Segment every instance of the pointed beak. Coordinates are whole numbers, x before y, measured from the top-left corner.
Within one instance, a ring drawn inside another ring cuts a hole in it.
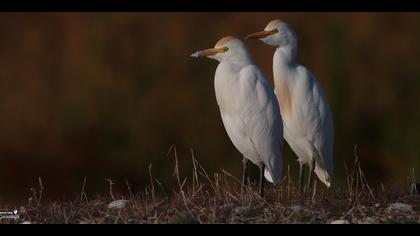
[[[201,50],[203,51],[198,51],[190,55],[190,57],[198,58],[199,57],[206,57],[213,56],[221,52],[223,52],[223,50],[221,47],[220,49],[214,48],[210,48],[212,49]]]
[[[261,32],[257,32],[249,35],[245,37],[246,40],[251,39],[259,39],[267,37],[276,33],[273,31],[259,31]]]

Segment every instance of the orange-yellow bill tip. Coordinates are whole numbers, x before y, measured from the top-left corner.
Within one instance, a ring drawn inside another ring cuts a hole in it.
[[[259,31],[261,32],[257,32],[249,35],[244,38],[247,40],[252,38],[257,39],[264,38],[271,35],[275,34],[275,32],[273,31]]]

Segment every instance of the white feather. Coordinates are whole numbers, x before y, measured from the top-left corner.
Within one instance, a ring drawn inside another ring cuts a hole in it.
[[[288,86],[290,93],[290,97],[292,109],[290,113],[282,113],[284,125],[284,137],[292,149],[297,155],[300,162],[310,164],[314,158],[316,161],[315,172],[320,180],[329,187],[331,185],[330,180],[333,170],[333,137],[334,133],[332,116],[326,96],[318,82],[309,70],[302,66],[289,63],[285,63],[281,48],[278,48],[274,56],[273,65],[275,88],[277,91],[281,91],[280,86]]]
[[[320,180],[328,186],[331,186],[330,180],[333,170],[333,142],[334,138],[333,121],[332,116],[326,96],[319,83],[309,70],[302,66],[294,63],[294,60],[297,53],[297,45],[298,41],[295,32],[285,23],[277,19],[270,22],[265,29],[266,32],[275,32],[260,40],[267,44],[276,47],[276,51],[273,60],[273,69],[275,88],[278,100],[281,107],[281,111],[284,127],[284,138],[298,157],[299,161],[304,164],[311,164],[315,158],[315,172]]]
[[[282,173],[282,157],[281,153],[282,147],[282,123],[278,104],[273,90],[259,69],[254,65],[249,65],[242,68],[236,68],[235,65],[227,62],[223,62],[218,66],[215,78],[215,84],[216,96],[225,128],[231,140],[237,149],[247,158],[256,165],[260,166],[264,164],[267,170],[265,174],[267,180],[275,184],[279,183]],[[234,72],[239,71],[239,74]]]
[[[265,166],[264,175],[266,179],[274,184],[279,183],[282,173],[282,159],[283,131],[282,122],[279,105],[274,90],[258,67],[253,64],[248,50],[241,40],[231,37],[226,37],[219,40],[214,49],[209,49],[192,54],[193,57],[205,55],[220,62],[216,70],[214,83],[216,99],[219,107],[223,123],[229,137],[236,148],[250,161],[260,167]]]

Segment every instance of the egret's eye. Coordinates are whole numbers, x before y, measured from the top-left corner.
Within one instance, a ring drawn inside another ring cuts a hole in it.
[[[228,47],[224,47],[223,50],[223,52],[226,52],[230,49]]]
[[[277,30],[279,29],[275,29],[271,32],[276,33],[280,32]]]

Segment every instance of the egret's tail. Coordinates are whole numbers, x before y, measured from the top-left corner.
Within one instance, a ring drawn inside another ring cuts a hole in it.
[[[327,188],[331,187],[331,177],[327,170],[316,163],[315,166],[315,172],[321,182],[323,182],[327,187]]]
[[[280,178],[273,179],[273,178],[269,170],[266,168],[264,172],[264,176],[266,180],[276,186],[280,181]]]
[[[325,159],[324,158],[318,151],[312,143],[308,143],[311,145],[313,158],[315,159],[315,172],[321,182],[323,182],[327,187],[327,188],[331,187],[331,177],[333,169],[332,164],[333,163],[325,163]]]
[[[267,169],[265,169],[264,173],[264,177],[267,178],[265,179],[271,183],[273,183],[273,181],[272,177],[270,173]]]

